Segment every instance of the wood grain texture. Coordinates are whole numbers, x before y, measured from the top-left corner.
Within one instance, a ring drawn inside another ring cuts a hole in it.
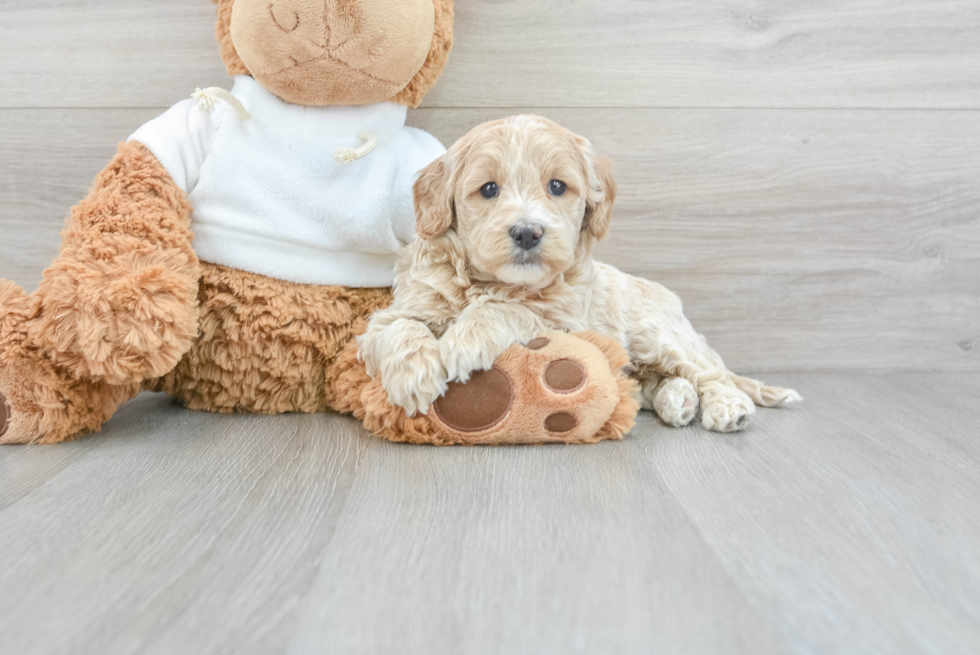
[[[443,79],[426,101],[430,107],[607,107],[859,107],[980,108],[980,4],[972,0],[879,0],[716,3],[682,0],[536,0],[504,3],[494,0],[465,0],[457,3],[457,46]],[[149,107],[170,105],[199,86],[223,84],[225,76],[212,36],[213,8],[208,0],[5,0],[0,9],[0,107]]]
[[[418,654],[619,653],[964,654],[980,650],[980,441],[980,374],[797,374],[780,380],[799,388],[808,400],[791,410],[763,410],[746,434],[723,436],[692,428],[669,430],[647,413],[625,442],[579,447],[437,449],[394,445],[369,438],[353,420],[334,416],[235,417],[190,413],[149,394],[128,405],[101,435],[60,446],[0,450],[0,654],[63,653],[391,653]]]
[[[980,112],[870,111],[557,109],[541,112],[593,140],[599,153],[613,157],[620,190],[611,239],[601,248],[599,257],[626,270],[664,283],[683,297],[688,314],[733,367],[772,371],[883,368],[922,370],[980,370],[980,236]],[[0,145],[11,163],[0,172],[0,216],[6,236],[0,273],[32,289],[57,251],[63,218],[123,139],[161,109],[119,110],[0,110]],[[411,113],[411,121],[449,144],[476,124],[521,110],[422,110]]]

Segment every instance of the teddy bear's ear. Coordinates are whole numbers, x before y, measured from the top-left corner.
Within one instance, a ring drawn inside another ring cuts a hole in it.
[[[232,11],[235,0],[212,0],[217,6],[216,38],[219,44],[222,59],[230,76],[241,75],[250,75],[250,72],[238,55],[231,36],[231,27]]]
[[[413,188],[413,195],[415,204],[417,233],[422,239],[430,240],[440,236],[451,228],[454,217],[454,209],[450,185],[448,154],[433,162],[421,172]]]
[[[415,108],[419,106],[427,92],[433,87],[445,68],[453,43],[454,0],[434,0],[435,20],[433,38],[427,58],[423,66],[407,86],[392,99],[393,102]]]

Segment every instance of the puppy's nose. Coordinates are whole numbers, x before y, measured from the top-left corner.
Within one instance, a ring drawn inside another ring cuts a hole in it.
[[[545,231],[539,226],[514,226],[510,231],[510,235],[517,246],[523,250],[528,251],[533,249],[538,246]]]

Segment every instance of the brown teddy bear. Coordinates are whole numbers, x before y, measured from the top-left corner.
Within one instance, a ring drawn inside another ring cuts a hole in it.
[[[637,409],[632,384],[620,370],[629,360],[617,344],[596,335],[550,334],[508,350],[491,370],[476,374],[467,384],[454,383],[428,414],[411,417],[389,404],[379,380],[369,378],[357,356],[356,335],[362,333],[372,312],[390,303],[395,252],[416,237],[411,188],[415,174],[446,151],[433,136],[405,126],[406,107],[416,107],[441,74],[452,44],[452,0],[218,0],[217,36],[225,66],[235,78],[234,90],[204,89],[144,126],[126,142],[67,221],[60,253],[31,296],[7,280],[0,280],[0,443],[57,443],[99,429],[122,404],[144,390],[164,391],[195,411],[267,413],[335,411],[355,414],[377,435],[395,441],[436,444],[586,442],[620,437],[630,429]]]

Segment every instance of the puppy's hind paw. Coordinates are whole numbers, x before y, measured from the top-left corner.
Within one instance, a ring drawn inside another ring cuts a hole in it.
[[[703,399],[702,426],[709,430],[728,433],[740,431],[746,428],[757,410],[751,398],[742,392],[732,389],[729,393],[712,395],[712,397]]]
[[[699,397],[692,383],[686,379],[675,377],[644,383],[642,390],[642,398],[641,405],[646,409],[655,411],[660,419],[667,425],[673,427],[684,427],[691,423],[695,416],[699,407]]]

